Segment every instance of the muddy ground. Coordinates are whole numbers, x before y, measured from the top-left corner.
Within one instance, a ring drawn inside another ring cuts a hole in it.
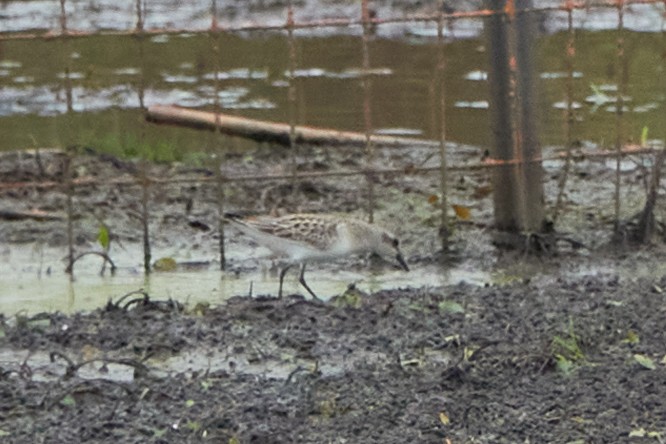
[[[491,281],[484,287],[462,284],[442,287],[418,280],[403,288],[366,295],[353,289],[323,304],[295,295],[283,298],[237,296],[218,306],[191,306],[156,295],[118,295],[110,304],[88,313],[0,314],[0,443],[60,443],[64,442],[163,443],[196,442],[237,443],[660,443],[666,441],[666,366],[664,248],[660,238],[646,248],[612,241],[614,161],[587,159],[573,164],[556,230],[586,246],[574,249],[565,239],[552,254],[537,256],[499,250],[492,245],[492,205],[487,171],[459,172],[449,176],[449,201],[471,210],[470,220],[452,219],[451,253],[442,254],[437,236],[439,177],[409,173],[414,167],[435,166],[439,160],[427,150],[379,151],[376,162],[382,167],[401,167],[408,174],[374,177],[378,220],[400,234],[410,266],[466,261],[482,269],[520,267],[537,261],[548,273]],[[96,250],[100,221],[110,228],[112,258],[122,246],[142,243],[141,189],[135,185],[108,185],[112,179],[134,183],[142,174],[179,179],[179,183],[150,185],[150,239],[154,251],[174,244],[216,263],[218,203],[215,184],[188,180],[214,176],[209,165],[154,165],[117,159],[95,153],[93,147],[77,147],[71,170],[73,179],[93,183],[73,191],[74,242],[77,252]],[[44,150],[37,153],[3,153],[0,168],[0,268],[6,250],[42,243],[66,251],[66,187],[61,186],[66,175],[64,152]],[[307,179],[294,186],[287,181],[233,183],[225,185],[225,209],[253,213],[276,211],[352,212],[363,218],[368,186],[364,178]],[[291,167],[273,147],[261,147],[255,151],[230,154],[222,166],[225,174],[287,174]],[[302,149],[291,158],[303,172],[364,168],[364,156],[355,150]],[[640,159],[624,159],[622,184],[623,218],[628,221],[642,205],[647,174]],[[547,202],[551,213],[563,164],[544,164]],[[453,147],[452,165],[477,162],[484,153],[474,147]],[[338,1],[323,17],[357,14],[356,2]],[[320,18],[320,2],[300,2],[307,6],[300,19]],[[406,12],[430,12],[429,2],[408,2]],[[368,267],[364,258],[352,258],[331,267]],[[393,16],[394,2],[379,7],[378,17]],[[227,266],[241,274],[248,262],[231,261]],[[40,188],[5,185],[24,181],[41,183]],[[243,248],[245,241],[231,237],[230,247]],[[86,29],[74,16],[71,27]],[[555,19],[546,28],[561,29]]]
[[[6,443],[62,442],[168,443],[181,442],[256,443],[518,443],[574,443],[663,442],[666,431],[665,298],[666,279],[620,283],[615,276],[555,280],[547,287],[524,282],[502,287],[482,288],[463,284],[444,288],[409,288],[375,294],[347,296],[321,305],[294,295],[283,299],[238,297],[221,306],[184,309],[175,302],[129,298],[87,314],[68,316],[50,313],[30,318],[2,319],[1,350],[22,350],[22,362],[3,363],[0,375],[0,430]],[[203,356],[224,355],[225,367],[164,372],[157,362],[192,350]],[[286,369],[284,373],[245,371],[263,363]],[[125,367],[129,377],[113,380],[108,367]],[[54,361],[36,365],[34,355],[51,353]]]
[[[92,312],[67,315],[56,313],[2,315],[0,327],[0,436],[7,443],[63,442],[380,443],[572,443],[663,442],[666,438],[666,336],[666,279],[658,270],[666,255],[659,239],[651,246],[608,249],[611,203],[590,202],[590,193],[610,193],[612,172],[603,161],[576,162],[560,229],[588,246],[582,249],[565,248],[551,255],[529,256],[525,252],[503,253],[489,244],[492,212],[486,172],[461,173],[450,178],[452,199],[471,207],[473,219],[454,223],[451,255],[442,255],[437,243],[436,208],[430,203],[437,190],[437,176],[410,174],[376,178],[378,219],[399,229],[411,267],[435,261],[469,261],[486,268],[538,261],[551,273],[493,282],[484,287],[463,284],[441,287],[414,281],[409,287],[367,295],[353,288],[323,304],[293,294],[285,298],[236,296],[220,306],[185,306],[157,295],[130,294]],[[151,187],[151,234],[154,245],[177,242],[190,249],[206,249],[215,258],[217,203],[214,184],[183,182]],[[364,178],[304,181],[295,189],[287,182],[246,182],[228,185],[226,204],[232,211],[359,211],[364,202]],[[40,241],[64,248],[64,188],[44,188],[4,187],[0,197],[5,213],[0,229],[4,249]],[[74,193],[76,251],[95,249],[98,219],[108,222],[115,242],[141,242],[140,195],[137,187],[99,184],[77,187]],[[72,168],[74,179],[106,182],[136,176],[141,168],[162,178],[211,177],[208,167],[146,165],[79,150]],[[3,183],[29,181],[45,183],[63,181],[63,152],[4,154],[0,175]],[[250,154],[230,154],[224,167],[228,174],[246,171],[278,172],[290,163],[276,163],[274,148],[263,147]],[[295,161],[307,171],[360,167],[364,157],[354,151],[320,152],[314,149]],[[428,165],[427,152],[382,151],[377,160],[385,165]],[[624,172],[624,193],[635,195],[646,175],[639,167]],[[476,161],[480,153],[460,146],[455,162]],[[552,191],[560,170],[546,164],[546,189]],[[361,257],[334,266],[367,266]],[[239,247],[245,240],[230,238],[230,245]],[[230,263],[242,274],[244,264]]]

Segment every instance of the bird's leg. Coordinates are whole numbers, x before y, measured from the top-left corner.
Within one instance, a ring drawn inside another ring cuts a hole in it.
[[[320,299],[311,289],[307,284],[305,281],[304,276],[305,269],[306,267],[306,263],[302,263],[300,272],[299,281],[304,288],[311,294],[313,298],[319,301],[320,301]]]
[[[286,274],[286,273],[293,264],[287,264],[281,271],[279,277],[279,286],[278,299],[282,299],[282,295],[283,281]]]

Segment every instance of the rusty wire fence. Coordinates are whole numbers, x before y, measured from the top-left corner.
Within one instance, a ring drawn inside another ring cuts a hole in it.
[[[285,22],[281,24],[254,23],[235,26],[222,26],[219,1],[213,0],[210,6],[210,25],[207,29],[151,28],[145,27],[150,1],[137,0],[135,4],[135,26],[122,30],[79,30],[70,28],[67,18],[72,1],[59,0],[59,28],[44,32],[16,32],[0,34],[0,41],[43,39],[53,45],[69,45],[72,40],[101,36],[134,36],[142,63],[146,63],[145,36],[188,33],[206,35],[209,41],[211,58],[216,61],[213,100],[209,105],[216,119],[206,127],[213,135],[205,149],[209,157],[208,165],[215,174],[176,178],[151,175],[147,162],[141,162],[132,175],[108,179],[102,183],[94,177],[75,177],[73,171],[81,153],[74,149],[66,150],[61,181],[22,182],[0,183],[0,190],[27,188],[60,189],[65,197],[66,227],[69,273],[78,258],[88,254],[100,255],[114,267],[112,260],[104,251],[76,253],[75,241],[74,194],[77,189],[94,186],[129,187],[140,190],[136,196],[146,272],[151,270],[151,191],[168,185],[188,183],[214,184],[218,216],[226,211],[225,190],[230,184],[251,181],[285,181],[293,183],[307,179],[354,177],[364,178],[364,210],[369,221],[373,222],[377,201],[375,176],[382,175],[430,174],[438,177],[440,198],[437,204],[439,209],[437,228],[443,247],[447,247],[450,223],[449,178],[452,171],[483,170],[523,163],[519,155],[506,161],[487,156],[475,162],[453,163],[448,150],[446,105],[448,98],[443,76],[447,69],[447,28],[459,20],[483,20],[496,15],[510,22],[519,14],[529,12],[558,12],[566,19],[567,44],[563,51],[566,74],[562,116],[563,150],[548,156],[538,156],[537,161],[559,161],[562,165],[556,195],[547,196],[550,217],[556,221],[561,210],[568,183],[571,163],[580,158],[603,157],[617,158],[617,171],[614,197],[616,222],[620,217],[621,198],[620,159],[626,155],[649,155],[659,150],[641,143],[629,143],[625,122],[626,113],[623,101],[630,81],[625,71],[617,73],[616,133],[610,137],[614,143],[607,149],[592,153],[576,151],[576,96],[572,85],[576,74],[576,54],[577,38],[574,16],[592,9],[603,9],[617,14],[617,65],[625,66],[624,28],[623,19],[626,8],[637,4],[666,5],[662,0],[645,0],[565,1],[547,7],[531,6],[524,8],[525,2],[507,0],[501,9],[484,8],[468,11],[452,11],[446,7],[448,2],[438,2],[432,13],[397,17],[377,17],[371,0],[361,0],[356,16],[305,22],[296,21],[297,6],[287,1]],[[225,108],[220,99],[221,82],[219,62],[225,55],[219,36],[228,33],[249,33],[267,31],[285,33],[288,44],[288,108],[285,113],[286,129],[285,172],[268,174],[231,174],[223,170],[229,144],[228,133],[220,122]],[[361,83],[363,126],[362,139],[345,140],[363,150],[364,164],[361,168],[339,169],[331,171],[304,171],[298,166],[297,155],[302,155],[309,145],[303,142],[303,127],[299,126],[296,31],[303,29],[319,29],[335,27],[360,29],[362,76],[348,81]],[[395,23],[424,23],[436,27],[437,59],[433,64],[431,95],[433,100],[432,119],[437,128],[438,140],[424,141],[388,141],[375,133],[372,95],[374,68],[368,47],[378,28]],[[436,166],[421,166],[377,167],[378,150],[419,143],[431,150],[439,158]],[[72,92],[74,80],[71,76],[70,59],[62,60],[65,71],[63,79],[66,106],[65,123],[68,115],[76,112],[76,98]],[[134,88],[139,105],[149,118],[152,109],[145,103],[146,84],[141,77]],[[218,217],[219,257],[221,268],[225,267],[225,236],[222,218]],[[69,134],[62,137],[62,147],[76,146],[76,135]]]

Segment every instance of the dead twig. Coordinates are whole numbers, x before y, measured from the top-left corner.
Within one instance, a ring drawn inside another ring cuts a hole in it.
[[[96,379],[92,380],[84,380],[68,388],[58,395],[52,398],[50,402],[46,403],[46,396],[42,401],[41,405],[48,411],[68,396],[78,393],[94,391],[100,392],[104,396],[108,396],[108,391],[98,386],[104,384],[118,387],[124,390],[128,395],[133,396],[135,395],[135,390],[131,385],[120,382],[107,379]]]
[[[68,379],[75,376],[79,369],[84,366],[96,362],[101,362],[105,364],[118,364],[132,367],[140,374],[147,374],[149,370],[147,366],[140,362],[132,359],[126,359],[118,358],[120,359],[106,358],[95,358],[86,360],[76,363],[64,354],[58,351],[52,351],[49,356],[51,362],[55,362],[56,358],[61,358],[67,362],[67,368],[63,378]]]
[[[73,274],[73,268],[75,263],[81,258],[88,255],[96,255],[102,257],[104,260],[103,266],[100,272],[100,275],[103,275],[104,271],[104,265],[108,262],[111,268],[110,269],[111,275],[115,275],[116,268],[115,264],[106,252],[91,251],[81,253],[72,259],[68,265],[65,270],[66,273]]]
[[[136,302],[137,300],[142,301],[147,303],[149,300],[149,294],[142,289],[138,290],[132,291],[124,295],[120,298],[114,303],[110,299],[108,302],[106,308],[107,311],[114,309],[119,309],[122,302],[129,297],[135,295],[142,295],[142,298],[136,298],[131,300],[121,308],[124,310],[127,310],[128,306]]]

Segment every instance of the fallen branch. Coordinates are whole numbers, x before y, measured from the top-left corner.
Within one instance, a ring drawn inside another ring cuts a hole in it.
[[[0,220],[15,221],[26,220],[30,219],[32,220],[41,221],[62,220],[63,216],[54,213],[46,212],[39,210],[22,211],[18,210],[0,210]]]
[[[246,138],[261,142],[272,142],[287,146],[290,144],[290,124],[270,122],[218,113],[195,110],[173,106],[153,106],[148,108],[146,120],[158,124],[168,124],[206,130],[217,130],[224,134]],[[330,145],[365,146],[367,142],[365,133],[351,132],[305,126],[296,126],[295,131],[296,142],[317,145]],[[435,147],[439,146],[439,142],[412,138],[377,135],[372,137],[372,142],[376,145],[385,146],[412,147],[416,145]]]

